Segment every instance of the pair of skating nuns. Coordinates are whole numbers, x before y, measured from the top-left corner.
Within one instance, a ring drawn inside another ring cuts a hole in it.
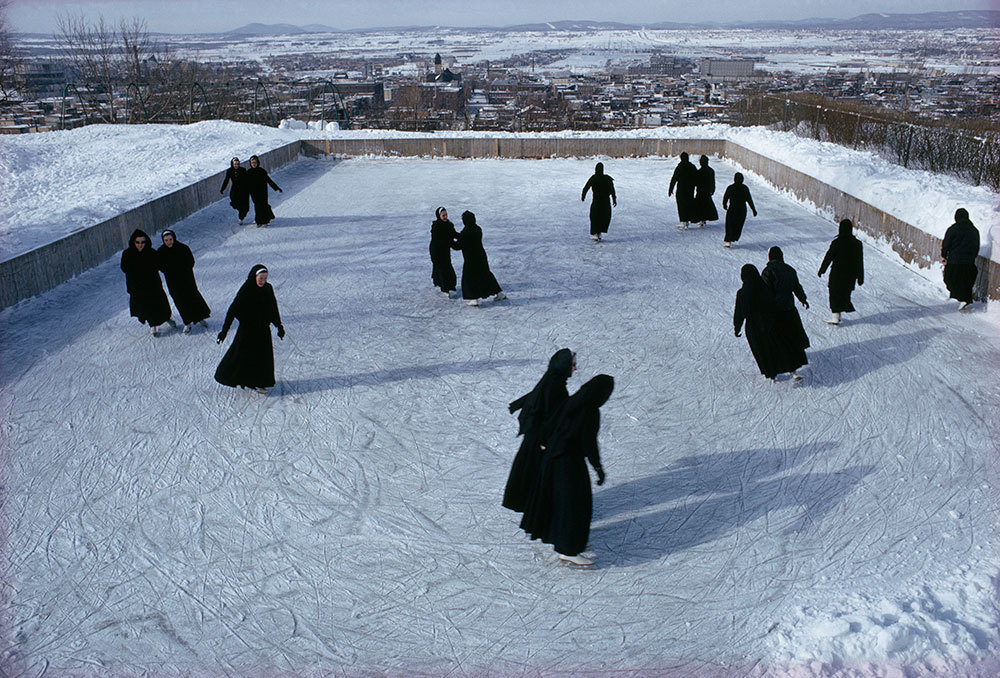
[[[446,208],[440,206],[435,212],[435,219],[432,223],[429,249],[432,265],[432,283],[450,298],[456,296],[457,277],[451,261],[451,250],[459,250],[463,253],[462,296],[470,307],[480,306],[480,301],[491,297],[495,301],[501,301],[507,298],[490,269],[488,258],[482,242],[483,236],[482,229],[477,225],[475,214],[466,210],[462,215],[463,228],[461,232],[456,232],[454,225],[450,222]]]
[[[705,155],[700,156],[699,162],[700,166],[696,168],[690,161],[688,153],[684,152],[680,154],[680,161],[673,173],[668,188],[668,197],[672,196],[676,189],[676,200],[679,223],[676,230],[685,231],[694,223],[702,228],[709,222],[718,220],[718,213],[713,200],[715,189],[715,172],[709,165],[709,158]]]
[[[167,287],[184,323],[183,334],[189,334],[197,323],[206,328],[210,310],[197,287],[193,271],[195,260],[189,247],[177,240],[175,232],[166,228],[161,234],[162,246],[154,251],[149,235],[144,231],[136,228],[130,237],[128,246],[122,253],[120,267],[125,275],[131,316],[136,317],[141,324],[148,324],[151,336],[159,336],[162,325],[177,328],[160,277],[161,271],[167,283]]]
[[[576,355],[566,347],[556,352],[550,359],[547,371],[531,391],[509,404],[510,413],[519,412],[519,433],[523,438],[513,462],[503,497],[503,507],[523,514],[519,525],[530,537],[552,545],[560,561],[574,566],[587,567],[594,564],[594,559],[585,554],[592,516],[591,480],[584,460],[589,461],[597,476],[597,484],[602,485],[606,479],[597,442],[600,423],[600,407],[610,398],[614,385],[613,377],[598,374],[570,397],[565,383],[576,369]]]
[[[258,227],[264,226],[271,222],[275,217],[268,199],[268,186],[279,192],[284,192],[270,177],[266,170],[260,165],[258,156],[252,155],[249,160],[250,169],[243,168],[238,157],[232,158],[219,193],[224,194],[227,185],[231,184],[230,193],[230,206],[237,211],[239,224],[242,224],[249,211],[250,200],[254,206],[254,220]]]

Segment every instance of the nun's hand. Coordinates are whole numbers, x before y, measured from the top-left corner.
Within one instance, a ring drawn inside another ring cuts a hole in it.
[[[805,309],[809,309],[809,305],[808,301],[803,301],[802,304]]]
[[[734,330],[734,336],[737,337],[741,337],[741,333],[739,329],[735,329],[737,330]]]
[[[220,344],[224,341],[228,333],[224,330],[219,332],[217,336],[217,343]]]
[[[605,471],[604,471],[603,467],[599,467],[595,469],[598,477],[597,481],[597,485],[600,486],[604,484],[606,477]]]
[[[278,327],[277,334],[278,338],[283,340],[283,339],[285,335],[285,331],[283,325],[279,325]]]

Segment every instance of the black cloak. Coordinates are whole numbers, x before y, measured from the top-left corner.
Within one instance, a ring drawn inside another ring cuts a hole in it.
[[[719,216],[712,197],[716,189],[715,180],[715,172],[708,164],[707,158],[703,155],[701,162],[701,167],[696,170],[696,193],[694,199],[695,205],[694,209],[695,213],[691,221],[700,222],[718,221]]]
[[[238,211],[240,221],[245,217],[249,210],[249,196],[246,179],[247,169],[243,167],[234,168],[232,165],[227,169],[224,180],[219,192],[223,194],[228,184],[232,183],[229,196],[231,207]],[[232,160],[238,160],[236,157]]]
[[[976,262],[980,247],[980,234],[969,218],[968,211],[961,207],[955,214],[955,223],[947,229],[942,243],[941,256],[945,261],[944,274],[944,281],[952,298],[968,303],[973,303],[973,290],[978,273]]]
[[[210,317],[210,309],[198,289],[193,272],[195,260],[189,247],[176,239],[176,234],[170,229],[161,232],[161,238],[168,234],[173,235],[175,239],[173,247],[162,245],[157,249],[158,264],[166,281],[168,289],[185,325],[190,325]]]
[[[593,190],[593,198],[590,210],[590,217],[591,235],[607,233],[612,214],[612,198],[616,203],[616,197],[613,178],[605,174],[603,163],[597,163],[595,167],[595,173],[589,178],[582,191],[581,200],[585,199],[588,190]]]
[[[676,186],[676,199],[679,221],[684,222],[696,221],[696,216],[694,200],[694,194],[697,182],[697,169],[687,158],[686,152],[681,158],[680,162],[675,169],[669,184],[668,194],[673,193]]]
[[[538,440],[543,424],[568,397],[566,382],[572,373],[573,353],[567,347],[556,352],[550,359],[547,370],[532,391],[510,403],[508,408],[512,414],[520,409],[518,435],[524,436],[513,462],[503,496],[503,506],[514,511],[523,512],[531,486],[536,481],[541,457]]]
[[[435,213],[436,218],[431,227],[431,238],[429,248],[430,256],[432,263],[432,278],[433,284],[444,292],[450,292],[456,290],[457,278],[451,260],[451,249],[458,249],[456,242],[456,231],[451,221],[440,220],[440,213],[445,208],[439,207]]]
[[[153,248],[150,237],[142,230],[136,228],[130,236],[128,248],[123,251],[120,266],[126,277],[126,286],[129,297],[130,315],[137,318],[140,323],[148,323],[151,328],[160,325],[171,319],[171,309],[160,278],[157,251]],[[139,237],[145,238],[146,244],[141,252],[135,246],[135,240]]]
[[[787,351],[803,350],[811,345],[805,331],[798,311],[794,303],[794,297],[804,304],[807,302],[806,294],[799,281],[795,269],[783,261],[783,252],[776,246],[769,249],[769,261],[761,273],[761,280],[771,293],[774,300],[775,320],[775,331],[781,341],[785,343]],[[805,365],[807,361],[804,353],[798,357]]]
[[[220,362],[215,373],[215,380],[226,386],[259,387],[269,387],[275,385],[273,348],[270,327],[271,323],[279,329],[279,337],[284,334],[273,289],[270,283],[265,283],[263,287],[258,286],[255,279],[258,272],[267,268],[259,264],[253,267],[229,308],[219,338],[224,338],[234,319],[239,320],[239,325],[232,343]]]
[[[743,285],[737,293],[733,319],[734,329],[737,334],[743,327],[749,346],[761,373],[769,379],[773,379],[779,374],[793,371],[805,364],[805,353],[801,348],[792,348],[788,343],[781,340],[776,331],[775,309],[773,297],[762,281],[759,273],[753,265],[747,264],[741,268],[741,277]]]
[[[572,396],[564,402],[543,428],[540,443],[544,448],[538,477],[529,495],[520,526],[530,537],[553,545],[556,552],[571,556],[579,554],[586,548],[592,515],[592,494],[589,474],[584,459],[589,460],[598,475],[598,484],[602,484],[604,479],[597,441],[600,424],[599,408],[609,399],[614,387],[614,379],[607,375],[598,375],[586,383]]]
[[[723,209],[726,210],[725,231],[724,240],[728,242],[738,242],[746,219],[748,205],[755,214],[756,210],[748,187],[742,181],[742,175],[738,175],[737,179],[726,190],[723,197]]]
[[[497,294],[502,290],[490,269],[487,255],[482,244],[482,230],[476,223],[475,215],[468,210],[462,213],[463,229],[457,236],[456,249],[462,250],[464,261],[462,276],[462,297],[468,300],[484,298]]]
[[[821,277],[830,266],[829,289],[830,310],[835,313],[856,311],[850,297],[855,287],[855,283],[860,286],[864,284],[864,275],[862,243],[852,233],[853,226],[851,220],[845,219],[839,223],[839,235],[831,243],[818,272]]]
[[[253,202],[255,223],[259,226],[269,224],[275,217],[268,201],[268,186],[280,192],[282,190],[269,176],[265,169],[259,165],[259,159],[255,156],[251,156],[251,160],[258,159],[258,164],[257,168],[251,167],[246,173],[246,180],[247,190]]]

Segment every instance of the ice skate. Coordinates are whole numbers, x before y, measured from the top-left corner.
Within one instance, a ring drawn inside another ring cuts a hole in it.
[[[971,302],[960,302],[958,306],[958,311],[962,311],[971,306]]]
[[[502,292],[500,292],[494,296],[493,300],[496,301],[500,301],[508,299],[504,292],[500,291]]]
[[[243,225],[244,221],[242,218],[239,218],[238,220],[238,224],[241,225]]]
[[[252,390],[256,393],[263,395],[267,395],[269,393],[268,392],[267,388],[261,387],[253,387]]]
[[[676,227],[678,231],[683,231],[687,230],[689,226],[689,222],[682,222]]]
[[[158,326],[152,325],[150,325],[149,330],[150,335],[154,337],[156,337],[159,335]]]
[[[454,290],[447,292],[448,299],[454,299],[458,297],[458,294],[456,290]]]
[[[732,244],[728,241],[724,241],[721,245],[725,248],[731,248]]]
[[[203,319],[204,320],[199,321],[199,323],[203,328],[207,329],[208,327],[207,321]]]
[[[185,324],[182,330],[182,333],[186,335],[191,333],[193,325],[189,324]]]
[[[839,325],[841,321],[841,313],[832,313],[829,318],[824,319],[824,322],[834,325]]]
[[[177,323],[171,318],[166,321],[169,326],[174,329],[178,328],[177,327]]]
[[[706,222],[704,221],[702,221],[698,223],[698,228],[704,228],[706,224]]]
[[[467,306],[474,307],[478,307],[479,305],[479,300],[477,299],[473,299],[466,302]]]
[[[577,566],[583,566],[581,567],[591,566],[594,564],[594,560],[585,557],[581,555],[572,556],[563,554],[559,554],[559,559],[564,562]]]
[[[591,234],[590,237],[592,240],[596,242],[600,240],[600,236],[597,234]]]
[[[796,371],[792,371],[791,375],[793,380],[793,381],[797,382],[803,380],[803,376]]]

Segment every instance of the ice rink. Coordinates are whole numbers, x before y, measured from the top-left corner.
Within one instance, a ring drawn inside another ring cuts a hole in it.
[[[209,330],[152,336],[131,317],[117,257],[48,293],[0,313],[3,569],[0,676],[557,675],[991,675],[998,667],[998,457],[1000,389],[997,326],[978,309],[959,314],[938,280],[921,277],[865,238],[866,280],[842,326],[827,326],[827,282],[815,274],[837,226],[747,176],[760,216],[749,217],[738,248],[722,249],[722,221],[681,234],[666,188],[675,159],[604,160],[619,195],[607,240],[596,245],[588,238],[588,204],[578,199],[594,160],[308,159],[272,174],[285,191],[271,198],[277,218],[269,227],[238,226],[226,199],[175,225],[173,231],[194,250],[198,283],[213,312]],[[499,499],[519,440],[506,404],[532,388],[552,353],[563,346],[577,351],[580,370],[567,384],[571,393],[597,372],[614,375],[617,389],[602,410],[601,453],[609,482],[595,490],[590,571],[559,565],[550,547],[528,540]],[[732,336],[732,312],[741,264],[765,265],[769,246],[779,244],[805,287],[812,308],[800,311],[812,343],[803,381],[770,383],[758,373],[745,339]],[[267,264],[288,337],[274,340],[277,384],[266,397],[217,385],[211,376],[225,349],[214,340],[231,299],[254,263]],[[442,204],[459,227],[463,209],[476,212],[493,271],[510,299],[472,309],[431,288],[428,227]],[[735,167],[716,160],[718,209]]]

